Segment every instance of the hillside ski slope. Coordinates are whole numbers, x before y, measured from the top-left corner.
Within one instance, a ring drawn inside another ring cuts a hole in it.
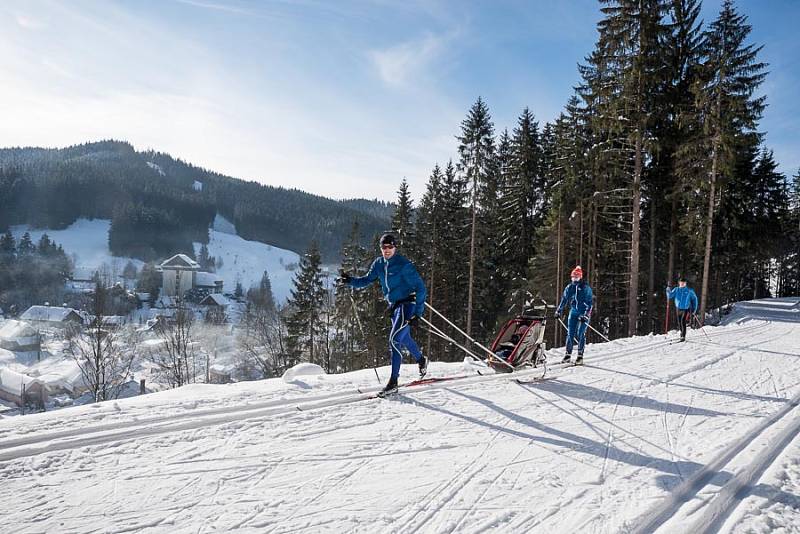
[[[675,344],[661,336],[646,336],[588,346],[585,368],[551,365],[546,380],[521,385],[525,374],[480,376],[467,364],[432,363],[430,374],[465,378],[405,389],[394,399],[373,399],[378,384],[373,369],[335,376],[297,376],[290,383],[279,379],[223,386],[197,385],[136,398],[0,421],[0,504],[3,510],[3,532],[230,532],[459,532],[799,532],[800,521],[800,297],[739,303],[725,325],[690,332],[687,344]],[[416,366],[404,365],[401,379],[412,380]],[[560,350],[550,350],[550,362],[560,359]],[[386,380],[388,367],[377,370]]]

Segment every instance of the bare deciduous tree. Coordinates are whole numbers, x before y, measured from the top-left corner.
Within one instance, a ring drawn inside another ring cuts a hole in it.
[[[136,351],[137,339],[135,332],[131,331],[122,334],[104,326],[103,319],[107,303],[106,290],[98,283],[95,288],[92,305],[93,318],[86,331],[69,339],[68,351],[78,365],[84,382],[94,397],[95,402],[117,398],[122,388],[129,378]]]

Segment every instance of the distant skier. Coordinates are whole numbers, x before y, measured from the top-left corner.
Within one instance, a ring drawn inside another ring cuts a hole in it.
[[[681,336],[679,341],[684,342],[686,337],[687,324],[691,321],[691,317],[697,313],[698,305],[698,300],[695,291],[687,286],[687,280],[685,276],[680,276],[678,283],[679,287],[673,288],[668,285],[666,288],[667,299],[674,299]]]
[[[560,319],[567,304],[571,307],[567,324],[568,328],[566,346],[566,353],[562,362],[570,362],[573,349],[574,340],[578,339],[578,355],[575,364],[583,364],[586,331],[588,327],[593,307],[593,295],[591,287],[583,279],[583,272],[581,266],[576,266],[571,273],[571,283],[567,285],[563,292],[561,301],[556,311],[556,316]]]
[[[343,271],[340,281],[357,289],[365,288],[376,280],[380,282],[381,288],[392,314],[392,325],[389,338],[392,368],[390,379],[383,390],[384,395],[396,391],[402,358],[401,347],[405,347],[418,363],[420,378],[426,374],[428,362],[411,336],[411,325],[415,324],[424,312],[426,293],[425,285],[412,262],[396,252],[396,238],[391,234],[384,234],[380,239],[381,256],[373,262],[367,274],[362,277],[353,277]]]

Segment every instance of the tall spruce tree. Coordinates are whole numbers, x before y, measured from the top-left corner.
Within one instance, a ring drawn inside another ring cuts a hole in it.
[[[667,30],[663,22],[666,5],[665,0],[601,0],[605,6],[601,9],[605,18],[597,25],[600,32],[599,47],[616,83],[601,89],[608,92],[605,104],[596,117],[601,126],[617,136],[617,142],[629,159],[626,164],[632,200],[631,204],[630,257],[628,272],[628,335],[635,335],[639,318],[640,242],[641,238],[640,217],[642,206],[642,184],[646,163],[655,148],[651,133],[652,125],[651,120],[656,110],[666,71],[660,49]]]
[[[472,329],[476,274],[476,270],[481,262],[479,244],[481,238],[479,226],[482,195],[486,193],[485,188],[494,180],[495,165],[494,128],[488,107],[480,96],[461,123],[461,133],[457,138],[459,142],[459,159],[458,169],[463,175],[471,188],[471,217],[468,260],[469,264],[469,272],[467,286],[466,332],[471,335]]]
[[[432,170],[424,194],[417,209],[416,232],[414,247],[417,252],[416,263],[418,269],[426,284],[427,290],[427,301],[430,305],[435,307],[439,305],[440,295],[439,291],[441,286],[439,282],[442,271],[441,253],[439,249],[443,246],[440,239],[440,235],[444,226],[443,195],[443,174],[438,164]],[[431,356],[434,352],[434,342],[432,332],[428,330],[427,335],[425,353]],[[431,322],[436,321],[433,312],[429,310],[427,319]],[[439,348],[438,342],[435,348]]]
[[[702,46],[703,66],[700,80],[694,87],[698,118],[702,125],[699,136],[691,140],[706,156],[697,178],[707,195],[707,210],[705,220],[705,243],[703,253],[703,270],[700,303],[700,314],[703,318],[708,303],[712,248],[713,219],[717,203],[718,181],[731,173],[735,164],[737,145],[743,134],[754,133],[765,106],[765,96],[754,97],[754,92],[764,80],[766,65],[756,59],[761,48],[745,43],[751,31],[746,17],[738,13],[731,0],[725,0],[718,17],[705,32]]]
[[[399,247],[403,250],[403,254],[412,259],[416,259],[413,249],[414,238],[413,209],[413,203],[409,192],[407,180],[403,178],[398,191],[398,199],[396,207],[392,217],[392,229],[399,241]]]
[[[301,257],[299,267],[288,303],[290,310],[287,322],[287,343],[289,352],[294,361],[298,361],[305,355],[311,363],[322,364],[318,348],[320,342],[322,314],[325,290],[323,286],[320,251],[313,241],[308,251]]]

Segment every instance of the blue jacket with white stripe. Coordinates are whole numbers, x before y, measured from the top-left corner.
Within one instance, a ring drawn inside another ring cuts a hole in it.
[[[355,288],[360,289],[368,286],[377,279],[380,283],[384,297],[390,306],[402,301],[415,294],[415,309],[414,313],[418,316],[423,317],[427,290],[424,282],[413,264],[405,257],[396,253],[388,260],[378,257],[373,263],[365,276],[351,278],[350,285]]]
[[[572,282],[564,289],[560,303],[558,307],[559,311],[563,310],[568,303],[572,312],[581,316],[583,315],[590,316],[593,308],[593,293],[591,287],[582,279],[577,282]]]

